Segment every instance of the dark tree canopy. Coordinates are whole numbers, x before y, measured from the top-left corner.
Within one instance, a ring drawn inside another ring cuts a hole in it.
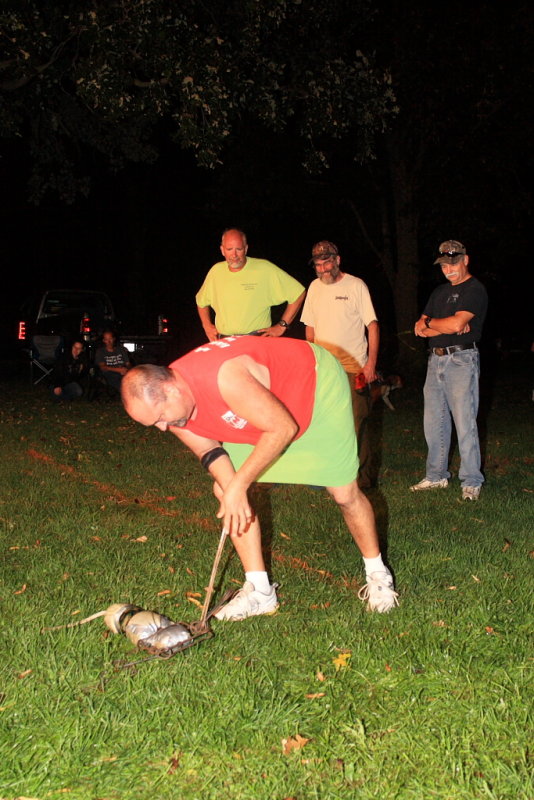
[[[71,201],[78,192],[87,192],[90,164],[96,160],[118,168],[128,161],[155,161],[162,135],[169,137],[181,147],[194,149],[199,165],[212,167],[221,161],[225,147],[248,118],[273,130],[291,130],[301,143],[301,160],[311,169],[326,165],[324,138],[350,138],[353,156],[364,159],[371,155],[373,139],[395,108],[388,74],[377,70],[359,47],[369,18],[366,0],[336,0],[327,4],[318,0],[193,0],[170,3],[166,0],[73,0],[67,2],[28,0],[4,5],[0,17],[0,129],[2,137],[22,140],[28,147],[32,157],[31,196],[37,202],[49,188]]]

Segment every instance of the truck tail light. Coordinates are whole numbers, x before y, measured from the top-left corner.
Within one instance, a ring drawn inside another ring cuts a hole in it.
[[[168,319],[161,315],[158,315],[158,335],[164,334],[168,334],[169,330]]]
[[[18,328],[18,340],[23,341],[27,340],[26,339],[26,322],[24,321],[19,321]]]
[[[91,330],[90,317],[86,315],[84,315],[82,319],[82,324],[81,331],[83,334],[87,334],[91,333]]]

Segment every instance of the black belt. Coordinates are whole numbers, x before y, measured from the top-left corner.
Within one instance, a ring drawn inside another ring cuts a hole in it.
[[[439,347],[431,348],[430,352],[438,356],[449,355],[455,352],[464,350],[473,349],[477,349],[476,343],[472,342],[473,343],[459,345],[455,345],[447,347]]]
[[[257,331],[252,331],[248,333],[232,334],[226,334],[218,333],[217,335],[217,339],[227,338],[232,337],[239,337],[248,335],[255,336],[261,336],[263,332]]]

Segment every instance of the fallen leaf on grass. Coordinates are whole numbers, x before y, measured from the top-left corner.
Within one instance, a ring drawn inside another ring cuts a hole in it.
[[[472,574],[471,576],[475,582],[479,583],[482,581],[476,575]]]
[[[295,750],[299,750],[303,748],[311,739],[303,737],[299,734],[298,734],[293,738],[282,739],[282,750],[284,755],[288,755]]]
[[[172,594],[172,590],[168,589],[167,589],[157,592],[157,596],[163,596],[167,595]]]
[[[490,626],[486,626],[485,628],[485,632],[489,635],[494,635],[495,633],[494,629]]]
[[[447,587],[446,586],[447,590],[455,590],[458,588],[454,585],[452,585]]]
[[[185,595],[189,598],[192,597],[200,598],[203,595],[199,592],[186,591]]]
[[[16,596],[25,592],[27,588],[27,586],[26,584],[22,584],[24,585],[20,589],[13,592]]]
[[[23,679],[32,673],[33,670],[32,669],[28,669],[18,674],[17,677],[19,679]]]
[[[144,543],[144,542],[148,541],[148,537],[145,535],[143,535],[134,539],[130,541],[140,542]]]
[[[432,625],[436,627],[447,627],[447,626],[444,620],[440,620],[432,622]]]
[[[386,663],[385,667],[385,671],[387,672],[391,672],[392,671],[392,667],[388,664]]]
[[[40,798],[24,796],[18,796],[13,800],[40,800]]]
[[[317,693],[310,693],[305,695],[306,699],[317,699],[325,696],[326,692],[319,692]]]
[[[187,596],[187,600],[190,602],[191,602],[197,606],[197,607],[202,608],[203,606],[203,604],[198,600],[195,597]]]
[[[193,576],[194,574],[194,573],[190,568],[186,567],[186,571],[189,575]]]
[[[174,755],[170,760],[169,765],[170,763],[169,768],[167,772],[167,774],[172,774],[176,771],[180,764],[180,759],[181,753]]]
[[[317,680],[318,680],[321,682],[325,681],[326,678],[325,677],[324,673],[321,671],[317,671],[316,676]]]
[[[176,496],[168,496],[165,498],[167,502],[171,502],[175,500],[176,500]]]
[[[337,672],[341,669],[346,668],[351,657],[351,652],[341,652],[337,657],[333,659],[333,663],[335,666]]]
[[[283,538],[290,540],[291,537],[282,532],[280,532],[279,535]]]
[[[506,552],[511,546],[511,542],[507,539],[505,539],[504,542],[505,542],[502,549],[502,552]]]
[[[71,612],[71,616],[73,616],[77,615],[81,613],[81,612],[79,609]]]

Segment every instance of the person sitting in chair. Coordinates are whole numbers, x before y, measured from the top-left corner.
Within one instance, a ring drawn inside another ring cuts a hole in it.
[[[83,383],[88,371],[88,362],[84,350],[84,344],[81,340],[77,339],[72,342],[71,347],[66,349],[59,361],[55,365],[51,375],[52,388],[52,392],[54,400],[58,401],[62,400],[69,401],[79,398],[83,395]]]
[[[100,370],[108,385],[114,389],[120,391],[122,379],[131,366],[128,351],[123,345],[117,344],[117,339],[114,331],[110,329],[105,329],[102,335],[103,346],[96,351],[95,360],[95,364]]]

